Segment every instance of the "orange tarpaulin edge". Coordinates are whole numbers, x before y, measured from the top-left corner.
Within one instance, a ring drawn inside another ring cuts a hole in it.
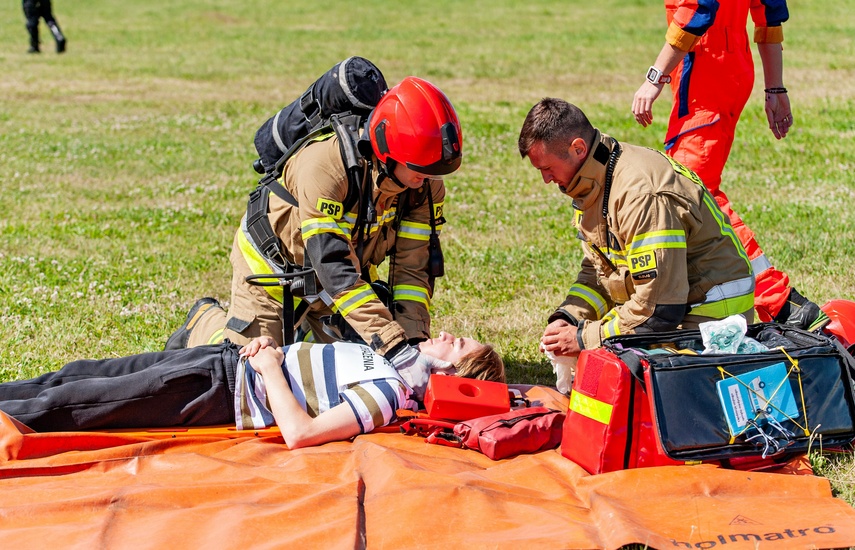
[[[616,548],[634,542],[657,548],[765,548],[846,547],[855,545],[855,510],[831,494],[828,481],[814,476],[731,471],[707,465],[639,469],[592,476],[554,450],[494,462],[477,452],[425,444],[422,439],[393,433],[377,433],[319,447],[289,451],[275,432],[236,434],[223,427],[175,431],[175,438],[160,430],[117,433],[30,433],[0,413],[0,544],[9,548],[43,548],[48,544],[69,548],[190,548],[281,547],[300,544],[312,547],[468,547]]]

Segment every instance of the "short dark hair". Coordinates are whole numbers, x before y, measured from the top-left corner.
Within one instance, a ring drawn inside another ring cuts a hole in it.
[[[582,110],[576,106],[560,99],[546,97],[535,104],[528,113],[523,124],[518,141],[518,146],[521,157],[525,158],[536,143],[543,142],[551,152],[566,154],[566,148],[575,138],[582,138],[590,149],[593,145],[593,141],[596,134],[595,130]]]

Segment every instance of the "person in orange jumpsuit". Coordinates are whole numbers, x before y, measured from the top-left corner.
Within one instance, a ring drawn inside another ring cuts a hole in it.
[[[648,70],[646,80],[634,95],[632,111],[638,123],[646,128],[652,121],[652,106],[666,83],[670,83],[673,95],[673,105],[665,140],[665,149],[669,155],[697,173],[730,220],[750,258],[756,275],[755,308],[761,321],[785,322],[811,331],[820,328],[829,320],[816,304],[800,295],[790,284],[787,274],[774,268],[756,241],[755,236],[733,209],[727,196],[720,188],[722,172],[732,146],[739,117],[748,100],[754,84],[754,67],[746,25],[749,13],[754,24],[754,36],[763,66],[765,86],[765,109],[770,129],[777,139],[785,138],[794,121],[786,89],[783,85],[782,24],[789,17],[786,0],[665,0],[668,28],[665,42],[654,64]]]

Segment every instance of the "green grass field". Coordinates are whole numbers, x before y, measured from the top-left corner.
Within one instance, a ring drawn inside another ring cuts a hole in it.
[[[596,126],[622,140],[660,149],[671,100],[664,96],[657,102],[653,127],[642,129],[629,114],[632,96],[663,43],[665,22],[661,1],[605,0],[601,3],[549,0],[299,2],[202,0],[126,2],[116,0],[56,1],[53,9],[69,41],[67,54],[56,55],[47,29],[42,25],[43,54],[29,56],[20,2],[0,4],[0,201],[5,211],[0,226],[0,381],[30,377],[81,357],[110,357],[160,349],[196,298],[210,294],[225,302],[229,298],[231,238],[255,183],[253,138],[256,128],[336,62],[350,55],[363,55],[378,64],[391,84],[410,74],[429,79],[443,89],[455,105],[463,123],[465,161],[461,170],[447,181],[449,190],[443,236],[447,276],[438,282],[433,327],[493,342],[504,356],[513,382],[554,384],[550,367],[536,349],[547,315],[561,302],[581,255],[570,226],[571,203],[517,155],[515,143],[525,113],[541,96],[560,96],[582,107]],[[833,298],[855,299],[852,253],[855,242],[855,0],[828,2],[790,0],[791,21],[785,27],[785,81],[793,104],[795,127],[781,143],[766,129],[761,93],[755,93],[742,118],[724,178],[724,188],[768,254],[803,293],[820,303]],[[818,455],[815,461],[843,499],[855,503],[855,475],[850,456]]]

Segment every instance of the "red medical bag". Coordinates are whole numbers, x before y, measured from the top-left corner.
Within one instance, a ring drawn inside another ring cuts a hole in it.
[[[592,350],[584,350],[580,355],[570,398],[569,409],[565,420],[561,448],[562,455],[574,461],[591,474],[595,474],[631,468],[684,463],[668,459],[658,443],[653,424],[648,396],[644,385],[614,353],[603,348]]]
[[[827,449],[848,447],[855,437],[855,393],[852,375],[855,371],[855,360],[836,339],[773,323],[749,325],[747,335],[767,347],[765,351],[743,354],[702,354],[704,347],[699,330],[620,336],[606,340],[602,349],[583,351],[579,359],[563,433],[562,454],[592,473],[657,465],[708,462],[740,469],[757,469],[770,467],[807,452],[813,444]],[[743,401],[748,420],[742,430],[734,433],[732,402],[730,414],[724,409],[727,388],[744,387],[749,397]],[[764,400],[762,407],[752,409],[755,398],[789,393],[794,404],[789,412],[779,408]],[[777,369],[783,373],[761,389],[768,369]]]

